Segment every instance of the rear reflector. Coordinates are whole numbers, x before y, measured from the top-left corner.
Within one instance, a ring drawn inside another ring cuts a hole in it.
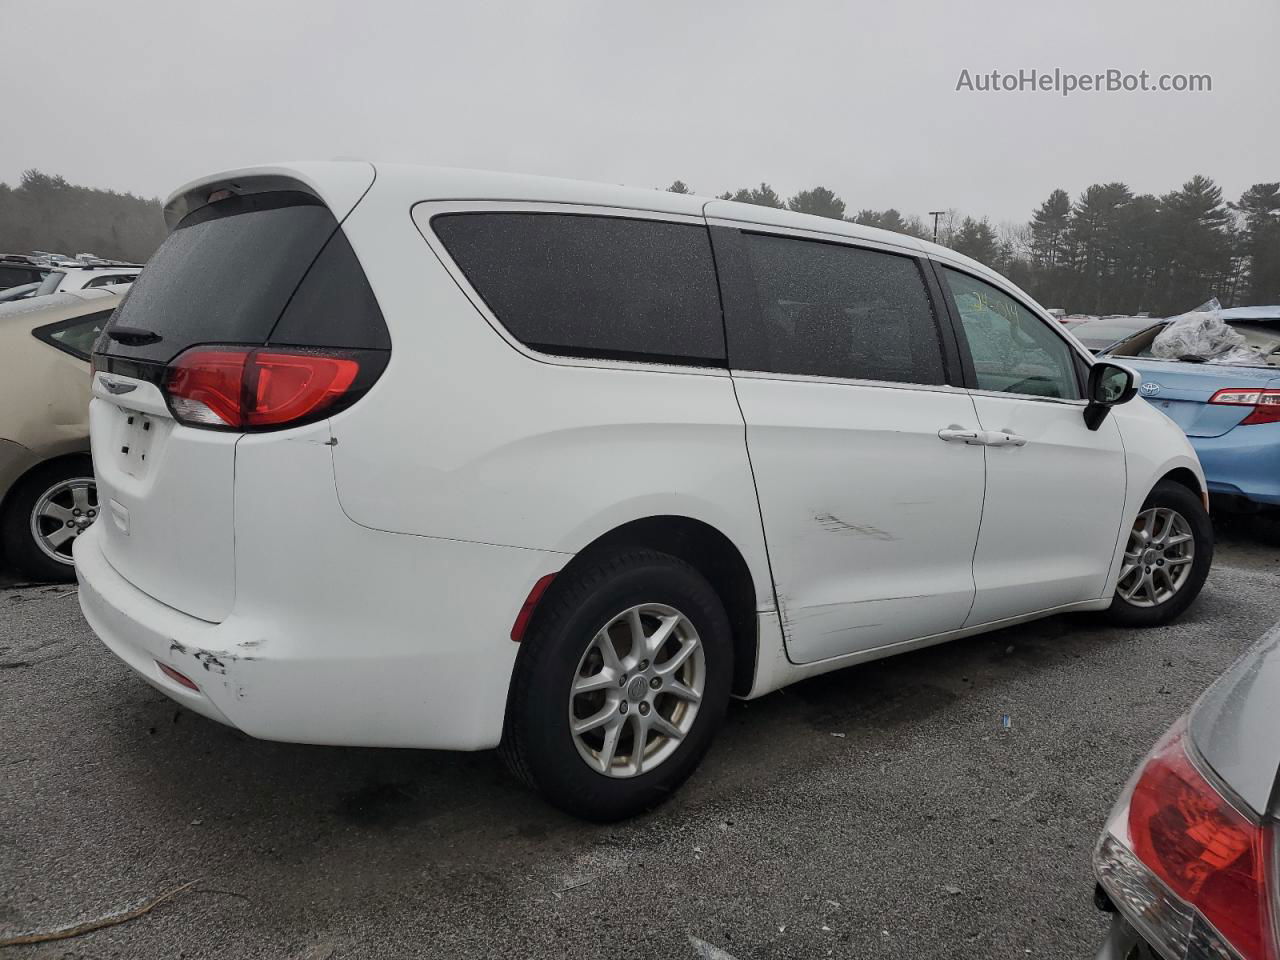
[[[303,351],[245,347],[194,347],[179,355],[165,370],[164,391],[175,419],[187,425],[245,430],[278,428],[318,419],[350,391],[362,367],[353,352]]]
[[[516,642],[521,642],[539,602],[556,575],[552,573],[542,577],[534,584],[520,610],[511,631],[511,639]]]
[[[1239,425],[1247,425],[1280,422],[1280,390],[1253,388],[1230,388],[1217,391],[1209,400],[1210,404],[1249,406],[1255,409],[1241,421]]]
[[[158,667],[163,674],[185,688],[198,692],[199,688],[193,681],[175,669],[161,662],[156,661]]]

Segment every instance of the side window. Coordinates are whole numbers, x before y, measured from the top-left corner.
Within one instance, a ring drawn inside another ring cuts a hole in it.
[[[94,278],[85,284],[85,289],[106,286],[119,283],[131,283],[137,278],[132,274],[126,274],[124,275],[107,275]]]
[[[732,366],[739,369],[881,381],[938,385],[946,382],[940,345],[930,299],[917,262],[913,258],[838,244],[772,235],[745,233],[743,238],[759,308],[753,330],[741,328],[737,317],[731,330]]]
[[[969,275],[943,267],[943,271],[959,312],[964,333],[974,365],[978,389],[1050,398],[1079,399],[1080,393],[1074,367],[1074,353],[1064,339],[1054,334],[1043,321],[1000,290]]]
[[[723,327],[709,237],[705,227],[650,220],[552,213],[479,212],[438,215],[431,220],[432,228],[473,287],[512,336],[533,349],[553,354],[724,366],[725,358]]]
[[[66,321],[37,328],[32,331],[36,337],[83,360],[89,360],[92,352],[93,344],[111,316],[113,311],[108,310],[89,314]]]

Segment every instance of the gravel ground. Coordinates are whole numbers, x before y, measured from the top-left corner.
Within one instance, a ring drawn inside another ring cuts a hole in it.
[[[1092,957],[1106,924],[1091,904],[1090,850],[1115,795],[1139,757],[1206,684],[1280,616],[1280,552],[1238,529],[1222,532],[1216,564],[1200,601],[1176,625],[1134,634],[1082,617],[1060,617],[828,675],[731,709],[726,729],[698,774],[663,810],[608,828],[581,824],[552,810],[508,780],[495,756],[296,746],[256,741],[181,710],[147,686],[97,643],[80,616],[72,588],[0,584],[0,938],[118,912],[190,880],[199,884],[142,918],[77,938],[4,951],[15,958],[90,957],[164,958],[535,957],[613,958],[932,957]]]

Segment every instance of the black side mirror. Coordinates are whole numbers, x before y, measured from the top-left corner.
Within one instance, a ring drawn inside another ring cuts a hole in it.
[[[1086,425],[1090,430],[1097,430],[1103,422],[1110,407],[1130,401],[1137,394],[1139,378],[1136,372],[1129,368],[1109,361],[1098,361],[1091,366],[1088,379],[1087,392],[1088,404],[1084,413]]]

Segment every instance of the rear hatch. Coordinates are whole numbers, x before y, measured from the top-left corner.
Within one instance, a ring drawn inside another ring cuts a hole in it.
[[[1236,426],[1251,413],[1252,407],[1235,404],[1209,404],[1210,398],[1220,390],[1227,389],[1275,387],[1280,384],[1280,378],[1267,368],[1225,364],[1146,360],[1120,356],[1116,360],[1139,371],[1142,378],[1140,393],[1157,409],[1169,416],[1190,437],[1215,437],[1224,434]]]
[[[91,437],[102,515],[100,542],[105,558],[120,574],[151,597],[195,617],[216,622],[229,615],[235,599],[234,510],[236,446],[246,432],[281,431],[322,418],[359,398],[385,366],[390,341],[375,299],[333,212],[309,191],[281,188],[278,177],[258,193],[250,179],[208,192],[208,201],[184,216],[153,257],[95,345]],[[288,491],[281,491],[281,509],[288,509]]]

